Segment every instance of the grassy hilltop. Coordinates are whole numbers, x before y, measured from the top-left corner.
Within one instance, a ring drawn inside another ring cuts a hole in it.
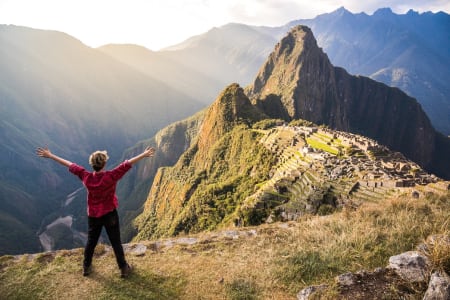
[[[296,299],[296,294],[305,287],[314,284],[329,283],[332,287],[327,296],[332,299],[339,298],[339,290],[333,287],[334,277],[347,271],[368,270],[386,266],[390,256],[409,250],[413,250],[431,234],[450,234],[450,195],[449,191],[421,193],[420,198],[412,198],[410,189],[405,189],[405,193],[373,202],[365,202],[357,209],[345,207],[330,215],[322,216],[305,215],[295,222],[276,223],[238,229],[232,228],[175,238],[143,241],[139,244],[126,245],[128,259],[135,267],[135,272],[127,279],[120,279],[113,254],[109,247],[102,245],[97,246],[97,254],[93,263],[94,271],[89,278],[81,276],[82,249],[66,250],[30,255],[0,257],[0,294],[3,299],[219,299]],[[409,285],[399,281],[392,281],[382,288],[386,299],[422,299],[426,287]],[[442,268],[450,272],[450,249],[444,249],[432,258],[433,269]],[[365,295],[366,299],[374,294]]]

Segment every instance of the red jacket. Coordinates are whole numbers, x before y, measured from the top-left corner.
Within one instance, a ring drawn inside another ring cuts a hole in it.
[[[108,171],[92,172],[88,172],[82,167],[74,163],[69,166],[69,171],[81,179],[88,192],[87,201],[87,212],[89,217],[100,217],[112,211],[118,207],[118,200],[115,193],[117,182],[124,176],[126,172],[130,170],[132,166],[128,161],[125,161],[113,169]]]

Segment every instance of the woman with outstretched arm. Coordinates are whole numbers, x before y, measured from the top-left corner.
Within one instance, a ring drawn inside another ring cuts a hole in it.
[[[60,157],[54,154],[46,147],[45,148],[39,147],[36,151],[38,157],[49,158],[68,168],[70,172],[79,177],[87,190],[88,238],[84,251],[83,272],[83,276],[88,276],[92,270],[92,257],[103,227],[105,227],[107,234],[113,248],[118,265],[121,271],[121,277],[127,277],[131,272],[132,268],[126,261],[120,237],[119,217],[117,212],[118,200],[115,192],[117,183],[134,164],[146,157],[151,157],[155,154],[155,149],[151,147],[147,147],[143,152],[123,162],[118,166],[111,170],[105,170],[106,163],[109,158],[106,151],[96,151],[89,156],[89,163],[93,169],[91,173],[82,167],[66,159]]]

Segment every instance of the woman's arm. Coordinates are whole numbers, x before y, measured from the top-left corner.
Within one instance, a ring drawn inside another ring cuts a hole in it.
[[[130,159],[128,159],[128,162],[132,165],[136,163],[145,157],[151,157],[154,155],[155,151],[155,149],[151,147],[147,147],[142,153]]]
[[[43,148],[39,147],[38,147],[36,151],[36,154],[41,157],[53,159],[55,161],[67,167],[68,167],[73,163],[56,155],[52,154],[48,147]]]

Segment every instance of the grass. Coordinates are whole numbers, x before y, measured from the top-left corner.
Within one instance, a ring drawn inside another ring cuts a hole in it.
[[[446,272],[447,274],[450,273],[450,232],[445,232],[438,238],[432,236],[427,239],[424,244],[425,245],[425,249],[424,253],[427,255],[430,260],[433,271],[437,270],[441,270]]]
[[[256,235],[233,237],[228,236],[220,237],[218,232],[204,233],[193,235],[198,241],[193,245],[176,244],[171,247],[157,248],[155,241],[144,242],[149,248],[145,256],[139,257],[127,254],[128,261],[135,266],[135,273],[128,279],[120,279],[113,253],[100,246],[93,261],[94,271],[89,277],[81,276],[82,251],[59,251],[54,259],[43,253],[31,259],[27,256],[17,258],[6,256],[0,258],[0,293],[4,299],[201,299],[296,299],[296,294],[307,285],[326,283],[332,285],[335,276],[349,271],[368,270],[386,266],[390,256],[414,249],[432,234],[449,234],[450,204],[447,196],[412,199],[405,195],[375,203],[366,203],[357,209],[343,209],[327,216],[306,216],[297,222],[268,224],[242,230],[256,229]],[[429,247],[434,268],[448,268],[450,254],[447,247],[434,243]]]
[[[338,155],[339,153],[339,151],[335,148],[328,145],[324,142],[320,142],[319,140],[310,138],[306,138],[307,143],[313,148],[322,150],[326,152],[330,153],[334,155]]]
[[[259,289],[253,282],[244,278],[234,279],[231,283],[227,283],[225,286],[226,295],[227,295],[229,299],[238,300],[247,300],[258,299]]]

